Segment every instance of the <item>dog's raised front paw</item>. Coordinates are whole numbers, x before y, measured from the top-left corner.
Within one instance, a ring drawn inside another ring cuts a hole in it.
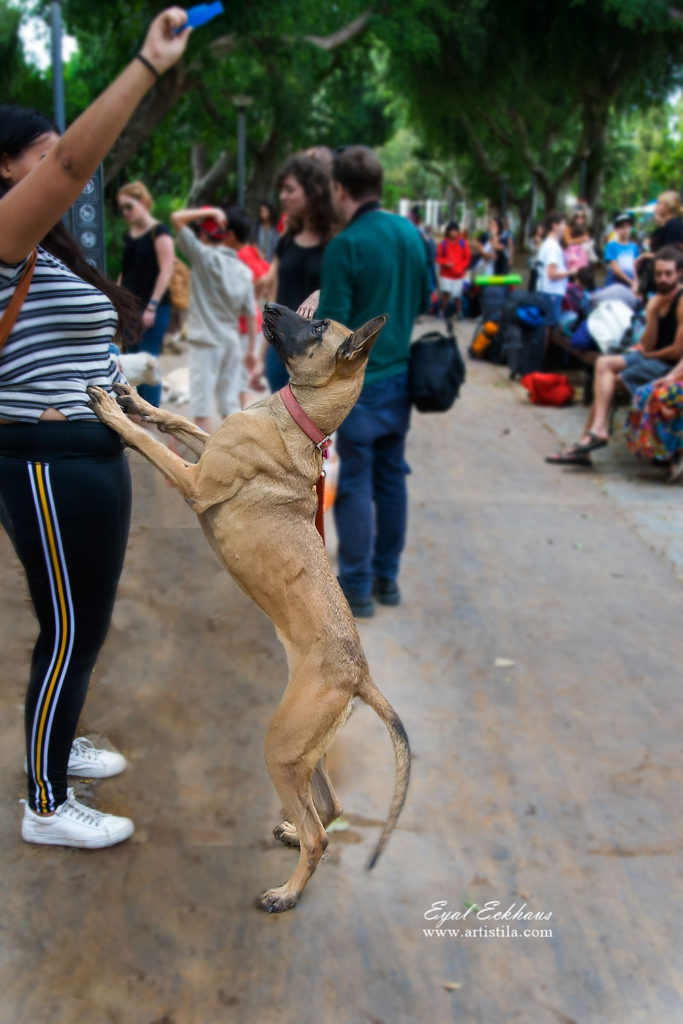
[[[89,405],[97,415],[100,420],[106,424],[112,426],[125,420],[116,400],[107,392],[99,387],[90,385],[86,389],[90,399]]]
[[[281,913],[293,908],[299,901],[302,892],[291,891],[286,884],[281,886],[267,891],[258,898],[256,902],[257,907],[264,910],[269,913]]]
[[[153,413],[157,410],[141,397],[134,386],[117,383],[112,386],[116,394],[119,407],[128,415],[140,415],[144,421],[150,421]]]
[[[273,834],[276,839],[286,845],[299,848],[300,844],[298,834],[295,826],[288,821],[284,820],[273,829]]]

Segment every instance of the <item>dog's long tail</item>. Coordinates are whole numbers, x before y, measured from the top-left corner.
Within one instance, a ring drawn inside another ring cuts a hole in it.
[[[407,734],[397,713],[369,676],[359,692],[361,699],[373,709],[383,721],[390,735],[394,749],[396,771],[393,795],[389,815],[376,847],[367,865],[368,871],[374,867],[387,842],[395,826],[405,801],[410,777],[411,757]]]

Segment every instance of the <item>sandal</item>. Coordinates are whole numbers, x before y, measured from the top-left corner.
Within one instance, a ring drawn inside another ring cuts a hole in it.
[[[579,449],[579,445],[575,447],[546,457],[544,462],[557,465],[575,465],[591,467],[592,463],[590,457]]]
[[[608,439],[599,436],[590,430],[586,432],[590,440],[583,444],[577,444],[573,450],[577,453],[587,455],[591,452],[602,448],[608,446]]]

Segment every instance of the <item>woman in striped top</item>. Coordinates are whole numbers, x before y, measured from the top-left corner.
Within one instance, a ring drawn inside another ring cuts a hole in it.
[[[74,738],[94,664],[108,630],[126,545],[130,515],[130,476],[119,437],[99,422],[90,408],[86,387],[96,384],[108,390],[121,377],[109,346],[114,337],[139,328],[139,311],[133,298],[87,265],[60,219],[82,191],[148,89],[184,52],[189,32],[182,30],[188,15],[174,6],[153,20],[141,52],[60,139],[49,122],[36,112],[14,107],[0,107],[0,317],[6,311],[34,247],[38,251],[29,291],[0,356],[0,519],[24,567],[40,630],[33,654],[25,706],[28,788],[21,835],[29,842],[96,848],[120,842],[134,831],[130,819],[97,812],[77,802],[67,784],[67,774],[99,777],[115,774],[125,767],[125,758]]]

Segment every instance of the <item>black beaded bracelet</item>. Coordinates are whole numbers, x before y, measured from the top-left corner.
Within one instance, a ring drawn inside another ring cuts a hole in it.
[[[146,68],[151,71],[157,80],[161,79],[161,74],[154,66],[142,53],[138,53],[136,57],[140,62],[144,64]]]

